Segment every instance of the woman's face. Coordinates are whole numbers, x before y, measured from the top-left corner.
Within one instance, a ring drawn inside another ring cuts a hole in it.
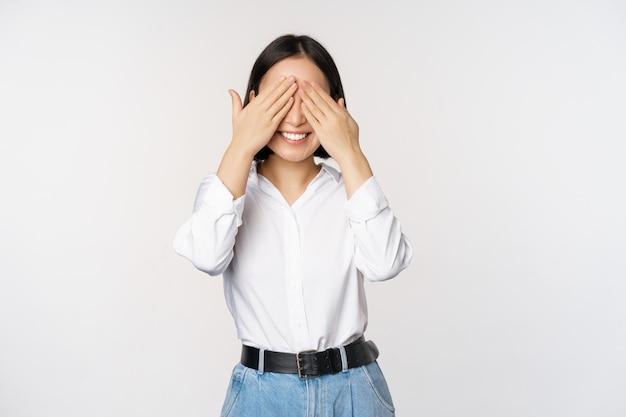
[[[290,110],[278,126],[277,130],[268,143],[268,147],[280,158],[293,162],[298,162],[310,158],[321,144],[315,134],[302,111],[299,93],[297,90],[294,95],[294,102]],[[310,58],[302,56],[287,58],[278,62],[265,74],[259,86],[259,91],[263,91],[264,87],[271,85],[282,76],[294,76],[300,89],[304,80],[312,83],[316,83],[325,89],[329,94],[329,85],[323,73]]]

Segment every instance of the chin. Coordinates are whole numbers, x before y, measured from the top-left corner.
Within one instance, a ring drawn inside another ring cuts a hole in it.
[[[303,161],[308,160],[313,157],[314,153],[320,147],[319,143],[313,144],[316,146],[310,146],[302,147],[287,145],[279,142],[276,146],[271,146],[275,144],[267,144],[272,151],[274,156],[286,161],[293,162],[299,162]]]
[[[286,161],[293,162],[300,162],[308,160],[313,157],[314,152],[303,154],[286,153],[280,152],[274,152],[273,157],[281,159]]]

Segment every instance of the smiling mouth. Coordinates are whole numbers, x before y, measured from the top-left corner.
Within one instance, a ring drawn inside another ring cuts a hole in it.
[[[304,139],[310,134],[308,133],[299,133],[283,132],[279,132],[282,136],[292,141],[299,141]]]

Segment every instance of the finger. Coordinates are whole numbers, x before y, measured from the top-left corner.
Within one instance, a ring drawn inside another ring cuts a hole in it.
[[[259,104],[260,104],[267,110],[280,98],[286,93],[287,93],[292,86],[295,82],[295,77],[293,76],[285,77],[287,76],[281,76],[278,81],[277,81],[266,90],[260,92],[258,98],[261,99]],[[290,95],[294,94],[292,92]]]
[[[305,87],[306,92],[321,110],[325,112],[338,110],[338,105],[327,92],[316,83],[310,83],[306,82]]]
[[[302,100],[302,102],[306,107],[308,111],[318,122],[323,119],[327,117],[325,113],[320,109],[315,101],[305,92],[301,92],[300,96]]]
[[[242,103],[241,99],[239,95],[235,90],[229,89],[228,91],[231,97],[233,118],[234,117],[242,110]]]
[[[345,99],[343,98],[339,98],[337,101],[338,105],[343,109],[345,110],[346,109],[345,104]]]
[[[309,106],[303,101],[301,104],[301,108],[307,120],[312,127],[317,132],[321,126],[321,124],[319,120],[311,110]]]
[[[297,85],[294,81],[289,87],[282,95],[277,98],[274,102],[268,109],[268,113],[272,115],[273,117],[279,113],[285,106],[289,101],[294,99],[293,95],[294,95],[297,89]]]
[[[287,102],[283,107],[279,109],[272,119],[273,122],[278,124],[281,120],[282,121],[293,105],[294,103],[294,99],[291,95],[291,97],[288,97]]]

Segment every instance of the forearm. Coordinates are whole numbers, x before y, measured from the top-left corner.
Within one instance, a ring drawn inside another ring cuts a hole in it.
[[[373,173],[367,159],[360,149],[356,149],[340,158],[335,158],[341,170],[346,190],[347,199],[350,199],[356,190],[360,188],[367,180],[373,176]]]
[[[236,145],[231,143],[224,154],[218,169],[217,175],[231,193],[235,200],[245,194],[249,171],[254,155]]]

